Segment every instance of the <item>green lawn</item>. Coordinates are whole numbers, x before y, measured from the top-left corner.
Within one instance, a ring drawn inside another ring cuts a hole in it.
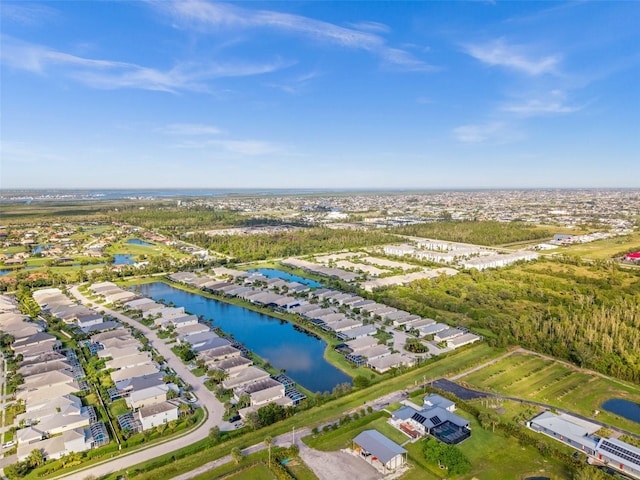
[[[259,463],[260,464],[255,464],[247,468],[241,465],[236,465],[231,463],[207,473],[194,478],[198,480],[209,480],[218,479],[223,477],[228,480],[273,480],[275,476],[266,465]],[[233,473],[236,469],[238,473]]]
[[[293,475],[296,480],[318,480],[318,478],[312,470],[301,460],[301,459],[297,458],[292,460],[286,464],[286,469]]]
[[[476,419],[464,412],[456,412],[469,420],[472,431],[472,437],[458,446],[473,465],[472,472],[460,478],[469,479],[473,478],[503,480],[520,480],[524,474],[535,472],[542,476],[548,476],[554,479],[571,479],[571,474],[567,467],[560,462],[549,457],[544,457],[536,450],[531,447],[522,447],[515,438],[506,437],[500,433],[482,429]]]
[[[584,370],[563,363],[547,360],[534,355],[524,354],[514,354],[488,366],[461,378],[461,382],[479,389],[549,404],[591,417],[595,410],[601,410],[597,420],[634,432],[640,432],[639,424],[602,410],[601,406],[603,402],[611,398],[620,398],[632,400],[640,398],[640,386]]]
[[[572,245],[564,247],[557,251],[565,254],[595,259],[607,259],[630,249],[640,250],[640,233],[636,232],[629,235],[602,240],[584,244]]]
[[[381,412],[377,412],[363,418],[359,419],[341,427],[336,430],[325,433],[322,432],[317,435],[305,437],[303,441],[313,448],[324,451],[335,451],[344,448],[348,448],[351,444],[351,440],[361,432],[365,430],[374,429],[385,435],[393,441],[399,444],[406,442],[409,438],[388,423],[388,414]]]

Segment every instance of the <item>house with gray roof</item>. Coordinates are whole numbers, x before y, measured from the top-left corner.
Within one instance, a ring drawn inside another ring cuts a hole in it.
[[[441,396],[429,396],[424,399],[424,404],[422,408],[406,401],[402,407],[392,413],[392,417],[388,422],[413,439],[429,434],[441,441],[448,444],[457,444],[472,436],[468,421],[451,411],[455,406]]]

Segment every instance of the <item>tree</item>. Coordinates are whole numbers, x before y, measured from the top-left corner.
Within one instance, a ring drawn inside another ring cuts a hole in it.
[[[271,403],[257,410],[257,412],[261,427],[262,426],[267,426],[272,424],[285,418],[285,411],[284,407],[275,403]]]
[[[181,415],[185,415],[189,413],[191,413],[191,407],[189,404],[185,403],[180,403],[179,408],[180,413]]]
[[[274,442],[272,437],[271,436],[267,436],[264,440],[264,444],[268,447],[268,464],[269,468],[271,467],[270,463],[271,455],[271,446],[272,446]]]
[[[236,464],[236,465],[240,463],[240,462],[243,458],[243,455],[241,451],[238,447],[233,447],[230,453],[232,458]]]
[[[423,453],[427,461],[433,464],[444,465],[449,471],[449,473],[454,475],[466,473],[470,470],[471,465],[462,452],[456,447],[452,445],[447,445],[432,438],[423,443]]]
[[[39,449],[33,449],[27,458],[27,461],[29,465],[33,468],[37,467],[43,464],[44,462],[44,456],[41,450]]]
[[[365,388],[369,386],[371,382],[370,382],[369,378],[366,377],[362,375],[357,375],[353,380],[354,385],[355,387],[360,389]]]
[[[221,439],[221,431],[218,425],[215,426],[211,428],[210,428],[209,432],[208,437],[212,445],[215,445],[219,443]]]

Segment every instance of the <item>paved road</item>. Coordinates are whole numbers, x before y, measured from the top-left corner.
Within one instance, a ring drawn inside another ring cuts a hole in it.
[[[161,444],[120,456],[114,459],[75,473],[56,477],[74,480],[81,480],[90,475],[98,477],[117,471],[125,469],[133,465],[147,461],[152,458],[169,453],[203,439],[207,437],[210,428],[217,425],[229,428],[228,423],[222,421],[224,407],[215,397],[215,395],[204,386],[201,379],[195,376],[175,355],[164,341],[158,338],[154,331],[130,318],[110,309],[99,307],[107,314],[136,327],[148,338],[159,354],[163,356],[182,379],[193,386],[193,392],[198,398],[198,404],[207,408],[208,414],[206,421],[195,430],[177,438],[171,439]],[[69,290],[83,304],[93,303],[81,294],[76,285]]]

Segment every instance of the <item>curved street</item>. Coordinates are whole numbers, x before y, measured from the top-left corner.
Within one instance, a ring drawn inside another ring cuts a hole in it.
[[[83,480],[88,474],[98,477],[147,461],[152,458],[166,454],[206,438],[211,427],[218,425],[223,429],[229,429],[234,427],[223,421],[224,407],[211,391],[205,387],[201,378],[196,377],[182,361],[175,355],[164,341],[158,338],[153,330],[120,313],[104,307],[99,307],[108,315],[134,326],[148,338],[155,349],[167,360],[178,376],[193,386],[193,392],[198,398],[198,405],[205,407],[209,414],[203,423],[195,429],[186,434],[151,447],[126,454],[80,471],[57,477],[74,480]],[[94,303],[80,293],[77,286],[72,286],[69,292],[84,305]]]

